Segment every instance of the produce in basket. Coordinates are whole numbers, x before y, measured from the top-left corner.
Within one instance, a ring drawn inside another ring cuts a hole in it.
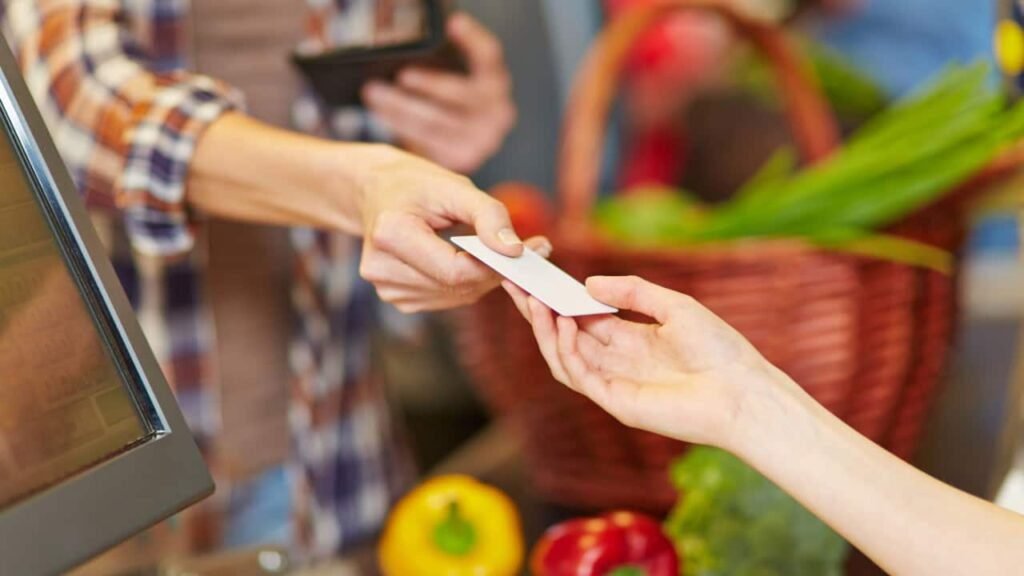
[[[681,499],[666,521],[666,529],[684,560],[687,576],[841,576],[848,548],[844,540],[779,488],[735,457],[721,450],[701,447],[692,450],[672,466],[672,480],[681,494]]]
[[[781,150],[732,200],[713,207],[689,201],[685,208],[671,206],[681,216],[673,220],[663,216],[656,235],[643,227],[650,201],[666,206],[665,198],[628,196],[606,200],[595,213],[600,229],[618,241],[635,245],[683,246],[725,242],[745,238],[799,238],[821,247],[852,252],[945,271],[951,266],[950,255],[925,244],[876,232],[954,190],[1024,135],[1024,105],[1007,106],[1005,99],[989,82],[990,70],[986,65],[952,68],[926,90],[878,114],[856,132],[842,149],[816,165],[797,171],[793,152]]]

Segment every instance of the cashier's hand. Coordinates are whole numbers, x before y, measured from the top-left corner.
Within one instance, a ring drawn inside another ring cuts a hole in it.
[[[468,65],[469,75],[413,67],[403,70],[394,84],[376,82],[367,85],[363,95],[366,105],[395,134],[405,147],[452,170],[466,174],[476,170],[499,149],[516,120],[517,110],[510,97],[511,83],[500,42],[482,25],[463,12],[450,17],[447,31],[451,40],[462,50]]]
[[[454,308],[471,303],[499,285],[499,277],[478,261],[438,235],[439,231],[458,225],[466,225],[473,228],[487,246],[505,255],[514,257],[522,254],[523,244],[512,227],[508,213],[503,204],[476,188],[468,178],[440,167],[418,156],[387,146],[370,146],[371,156],[362,160],[375,166],[360,195],[364,244],[360,273],[367,280],[374,284],[381,299],[408,313]],[[550,254],[551,244],[543,236],[526,240],[525,244],[545,257]]]
[[[681,440],[734,449],[732,435],[737,421],[752,398],[770,397],[796,385],[764,359],[746,339],[718,317],[691,298],[634,277],[592,277],[587,282],[587,289],[595,299],[617,308],[638,312],[653,319],[653,323],[634,323],[611,315],[573,319],[555,316],[547,307],[506,281],[503,286],[532,327],[542,353],[556,379],[588,397],[625,424]]]

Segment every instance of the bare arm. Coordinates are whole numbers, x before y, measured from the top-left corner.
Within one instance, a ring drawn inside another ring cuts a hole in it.
[[[864,438],[809,397],[794,381],[766,361],[742,336],[691,298],[634,278],[591,278],[587,287],[596,298],[621,309],[635,310],[656,320],[653,324],[636,324],[612,317],[578,319],[556,318],[541,304],[510,285],[505,286],[532,324],[542,352],[556,378],[594,400],[624,423],[686,441],[711,444],[736,453],[787,491],[891,574],[902,576],[961,575],[1001,575],[1019,573],[1024,565],[1024,518],[961,492],[922,473]]]
[[[279,129],[236,113],[229,113],[211,125],[199,142],[190,169],[186,195],[191,205],[206,213],[221,217],[255,222],[339,229],[352,234],[361,234],[362,228],[358,197],[379,158],[396,152],[385,146],[366,144],[340,144]]]
[[[743,432],[735,451],[804,504],[888,572],[895,575],[1001,575],[1017,573],[1024,569],[1024,518],[937,481],[869,441],[802,393],[779,395],[778,399],[758,407],[752,406],[738,426]]]
[[[408,312],[448,308],[472,302],[497,285],[499,279],[486,267],[438,236],[435,231],[460,223],[472,226],[493,249],[516,256],[522,249],[503,206],[476,188],[469,179],[388,145],[341,143],[305,136],[275,128],[231,112],[210,126],[199,142],[188,180],[188,199],[191,206],[214,215],[235,219],[339,230],[365,238],[360,274],[374,283],[381,298]],[[543,252],[551,248],[545,239],[536,238],[527,243]]]
[[[458,223],[469,225],[494,249],[513,257],[523,250],[503,206],[476,188],[467,178],[393,147],[329,142],[276,129],[234,111],[233,91],[216,80],[179,69],[156,74],[139,55],[148,53],[125,3],[102,0],[11,0],[4,15],[6,33],[55,134],[58,146],[82,191],[94,207],[121,208],[134,249],[159,255],[176,255],[193,247],[191,213],[198,211],[229,218],[337,230],[365,237],[361,273],[375,285],[381,297],[408,312],[468,304],[497,284],[497,277],[481,264],[457,251],[435,232]],[[510,126],[510,111],[503,64],[493,38],[468,17],[460,16],[452,23],[466,55],[493,54],[488,63],[457,83],[472,101],[492,104],[465,109],[453,101],[442,107],[426,105],[444,100],[445,92],[432,89],[452,78],[442,77],[409,86],[380,113],[389,121],[403,123],[398,112],[407,107],[432,110],[431,119],[466,128],[456,135],[436,130],[427,134],[479,150],[483,141],[496,146]],[[461,158],[466,166],[482,161],[493,149],[473,158]],[[429,149],[425,139],[405,138]]]

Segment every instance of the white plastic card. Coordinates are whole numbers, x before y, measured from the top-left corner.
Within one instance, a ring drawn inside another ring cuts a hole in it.
[[[543,303],[560,315],[570,317],[617,313],[617,309],[602,303],[590,296],[585,286],[554,264],[527,248],[519,258],[505,256],[489,248],[476,236],[459,236],[451,238],[452,242]]]

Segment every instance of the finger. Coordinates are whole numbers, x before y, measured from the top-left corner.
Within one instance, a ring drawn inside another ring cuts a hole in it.
[[[553,247],[549,239],[543,236],[537,236],[529,238],[525,241],[525,245],[543,258],[549,259],[553,251]]]
[[[613,386],[613,379],[619,378],[630,379],[635,378],[641,374],[645,374],[650,370],[648,362],[637,360],[645,358],[645,354],[638,354],[635,348],[626,348],[615,346],[607,346],[583,330],[579,323],[580,319],[576,318],[577,328],[576,344],[577,350],[591,371],[595,372],[607,381],[609,386]]]
[[[682,295],[634,276],[628,277],[589,277],[586,282],[588,291],[594,298],[606,304],[622,309],[636,311],[653,318],[662,324],[666,323],[672,314],[674,307],[679,306]]]
[[[598,315],[579,318],[577,323],[580,329],[584,332],[595,338],[605,345],[611,345],[617,335],[621,335],[627,332],[634,332],[643,325],[627,321],[611,315]]]
[[[429,302],[434,301],[448,303],[459,303],[463,305],[473,303],[489,291],[488,289],[483,287],[479,290],[454,293],[445,290],[433,289],[426,289],[394,285],[383,285],[377,287],[377,292],[381,299],[389,303],[406,302]]]
[[[523,244],[514,230],[508,211],[502,203],[486,196],[479,200],[472,218],[472,222],[478,235],[488,247],[510,257],[517,257],[521,255],[523,250]]]
[[[467,14],[461,12],[453,15],[448,21],[447,30],[449,37],[461,50],[466,57],[470,72],[475,75],[501,73],[505,70],[504,57],[502,45],[490,31],[476,20]]]
[[[432,209],[436,216],[443,216],[447,221],[472,225],[483,243],[490,248],[506,256],[517,257],[522,254],[524,247],[523,243],[513,228],[508,210],[501,202],[478,189],[466,178],[461,186],[454,179],[443,189],[436,192],[433,199],[438,204]]]
[[[528,304],[528,295],[523,291],[508,280],[503,280],[501,283],[502,288],[508,293],[517,309],[529,323],[532,319]]]
[[[517,257],[522,254],[523,244],[514,230],[508,211],[502,203],[482,192],[454,195],[448,199],[446,211],[461,222],[473,225],[482,242],[491,249],[510,257]]]
[[[512,84],[504,67],[488,74],[472,76],[433,69],[416,67],[409,67],[398,73],[397,84],[408,91],[422,95],[452,108],[467,111],[476,110],[493,106],[495,102],[508,102]]]
[[[477,300],[461,297],[438,297],[436,294],[431,296],[421,297],[413,296],[407,299],[402,299],[392,303],[396,308],[405,313],[417,313],[449,310],[473,304]]]
[[[421,68],[410,68],[402,71],[398,76],[397,83],[401,88],[444,105],[453,109],[467,111],[482,107],[487,104],[486,99],[481,97],[479,83],[473,81],[462,75]]]
[[[379,287],[386,286],[437,292],[444,291],[446,287],[434,278],[406,264],[394,256],[376,249],[369,242],[364,245],[359,271],[362,278]]]
[[[481,135],[471,124],[480,120],[460,120],[460,131],[458,135],[451,135],[441,138],[427,127],[407,126],[405,130],[395,133],[407,148],[419,155],[430,160],[451,171],[461,174],[473,174],[497,149],[501,142],[484,143]]]
[[[438,104],[394,86],[378,82],[370,82],[364,90],[364,101],[369,109],[398,136],[415,140],[430,142],[456,138],[460,131],[461,122],[458,115]]]
[[[391,255],[402,263],[437,281],[447,290],[469,292],[482,285],[497,286],[498,276],[476,259],[464,252],[460,252],[451,244],[441,239],[427,223],[415,215],[404,213],[387,213],[382,215],[373,223],[370,238],[371,250],[375,249]]]
[[[587,363],[599,372],[602,372],[610,353],[607,347],[593,337],[579,329],[579,325],[577,323],[577,341],[578,351]]]
[[[603,356],[607,359],[612,357],[621,358],[622,362],[609,360],[600,366],[629,366],[628,370],[622,367],[611,371],[628,377],[630,371],[649,368],[647,364],[635,365],[635,357],[649,353],[649,340],[653,331],[661,326],[657,324],[637,323],[627,321],[611,316],[577,318],[577,323],[581,333],[598,342],[603,348]]]
[[[456,308],[472,303],[462,299],[446,298],[421,298],[413,297],[406,299],[401,299],[387,302],[404,314],[412,314],[445,310]]]
[[[573,387],[561,363],[557,349],[557,335],[552,312],[537,300],[529,297],[528,303],[534,334],[543,357],[548,364],[554,378],[558,381],[571,387]]]
[[[506,278],[501,281],[502,288],[509,294],[520,313],[530,322],[530,315],[527,303],[529,296],[525,291]],[[551,243],[543,236],[529,238],[525,243],[532,250],[543,258],[548,258],[552,251]]]
[[[607,401],[607,386],[603,378],[592,371],[580,354],[577,347],[579,331],[574,319],[559,317],[557,321],[557,353],[568,378],[574,384],[574,388],[593,400],[599,405],[604,407]]]

